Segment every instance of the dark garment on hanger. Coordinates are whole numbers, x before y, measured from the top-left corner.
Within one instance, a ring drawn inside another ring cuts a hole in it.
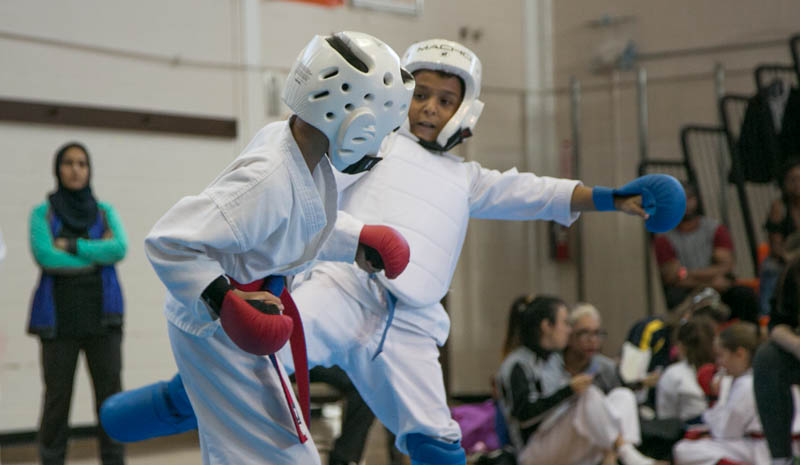
[[[792,86],[789,95],[783,115],[781,132],[779,136],[779,144],[785,157],[800,157],[800,89]]]
[[[767,183],[775,180],[784,159],[783,150],[774,126],[772,112],[769,105],[769,98],[766,91],[761,91],[749,100],[745,113],[736,147],[740,163],[742,177],[744,181],[759,183]],[[732,170],[730,178],[730,182],[737,182]]]

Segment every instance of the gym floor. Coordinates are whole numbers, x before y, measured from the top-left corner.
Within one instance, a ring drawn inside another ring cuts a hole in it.
[[[196,431],[165,438],[158,438],[127,446],[127,465],[162,465],[166,463],[173,465],[197,465],[202,463]],[[375,421],[370,432],[366,449],[361,463],[369,465],[389,465],[386,434],[381,424]],[[327,453],[332,445],[332,441],[338,429],[339,419],[335,415],[331,418],[321,417],[312,418],[311,425],[312,434],[321,456],[323,465],[327,463]],[[95,438],[70,440],[67,463],[71,465],[95,465],[99,462]],[[0,451],[0,465],[35,465],[39,464],[35,443],[15,446],[4,446]]]

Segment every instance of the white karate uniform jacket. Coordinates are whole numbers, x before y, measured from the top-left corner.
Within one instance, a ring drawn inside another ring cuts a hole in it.
[[[697,380],[696,370],[687,361],[683,360],[668,366],[659,379],[656,390],[656,413],[658,418],[679,418],[683,420],[689,420],[700,416],[708,407],[705,395]]]
[[[200,194],[183,198],[158,221],[145,241],[146,253],[158,275],[167,288],[166,314],[171,344],[182,379],[197,417],[204,464],[319,464],[319,456],[305,424],[297,426],[310,440],[300,443],[282,385],[289,381],[279,363],[277,370],[269,358],[256,356],[242,351],[230,340],[218,321],[212,319],[200,295],[208,284],[223,273],[244,284],[274,274],[288,275],[302,271],[315,259],[354,260],[362,224],[346,215],[337,216],[337,191],[332,169],[325,157],[311,173],[292,135],[288,122],[277,122],[263,128],[241,154]],[[294,405],[299,405],[289,388]]]
[[[167,288],[166,315],[169,321],[181,329],[197,336],[209,336],[217,327],[200,296],[210,282],[225,273],[239,282],[248,283],[272,274],[291,275],[305,270],[315,259],[353,262],[363,224],[346,214],[337,216],[337,190],[331,166],[325,156],[311,174],[286,122],[271,123],[261,130],[240,155],[200,194],[184,197],[159,220],[145,240],[146,253],[159,277]]]
[[[763,438],[753,438],[751,434],[760,434],[762,430],[755,402],[752,369],[732,380],[728,376],[721,384],[719,401],[702,415],[703,422],[708,428],[711,437],[695,440],[680,440],[674,448],[674,457],[676,465],[713,465],[723,458],[753,465],[769,465],[770,457],[766,442]]]
[[[388,225],[399,231],[410,244],[410,264],[396,280],[389,280],[381,273],[371,277],[354,265],[335,263],[320,263],[295,282],[294,297],[304,321],[310,365],[338,365],[345,370],[376,416],[397,435],[397,446],[405,453],[407,433],[418,433],[451,441],[460,439],[461,433],[448,408],[437,347],[446,341],[451,321],[440,302],[447,292],[461,251],[470,218],[517,220],[549,219],[568,225],[579,217],[571,209],[572,194],[579,181],[541,177],[513,169],[503,172],[488,169],[446,153],[432,152],[420,146],[415,137],[402,129],[387,138],[381,151],[382,161],[341,192],[340,209],[367,223]],[[381,354],[375,357],[388,316],[386,289],[397,297],[394,319]],[[281,359],[291,367],[288,348],[281,351]]]

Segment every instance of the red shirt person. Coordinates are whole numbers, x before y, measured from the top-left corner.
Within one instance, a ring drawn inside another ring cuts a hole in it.
[[[654,240],[654,246],[668,307],[672,309],[689,296],[694,289],[708,287],[714,288],[721,294],[723,302],[731,309],[731,318],[756,322],[759,310],[757,298],[752,290],[746,287],[736,285],[733,271],[735,263],[734,248],[730,234],[726,226],[711,218],[704,216],[700,213],[696,190],[693,186],[685,185],[687,203],[686,212],[682,220],[675,229],[656,236]]]

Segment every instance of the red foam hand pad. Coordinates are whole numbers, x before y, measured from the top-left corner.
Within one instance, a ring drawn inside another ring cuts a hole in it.
[[[390,227],[381,225],[365,225],[360,234],[359,242],[376,250],[382,258],[386,277],[390,279],[394,279],[402,273],[408,264],[410,257],[410,251],[408,243],[402,235],[396,230]]]
[[[697,369],[697,381],[701,388],[707,396],[716,396],[717,394],[714,390],[712,384],[715,373],[716,375],[717,367],[712,363],[706,363]]]
[[[293,325],[291,318],[281,314],[263,313],[230,290],[225,296],[220,313],[220,321],[226,333],[239,348],[246,352],[257,355],[268,355],[277,352],[288,340],[292,333]]]

